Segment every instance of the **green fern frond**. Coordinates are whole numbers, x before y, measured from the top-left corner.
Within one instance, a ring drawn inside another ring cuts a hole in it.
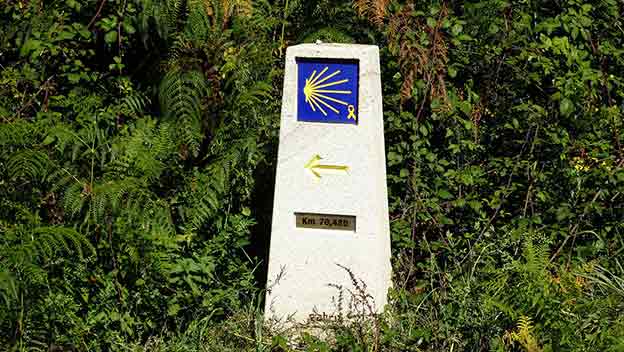
[[[190,226],[186,230],[194,231],[198,230],[214,213],[214,212],[220,208],[220,202],[219,200],[222,194],[221,179],[218,175],[211,175],[215,177],[211,181],[203,177],[199,179],[194,187],[193,196],[189,201],[189,205],[185,210],[185,214],[187,218],[187,222]]]
[[[502,293],[505,293],[505,291],[508,287],[510,277],[508,273],[504,270],[495,270],[490,273],[491,277],[491,281],[490,279],[487,286],[492,295],[497,296]]]
[[[535,336],[533,331],[534,329],[532,321],[529,317],[523,315],[518,319],[517,327],[516,331],[508,332],[506,334],[507,338],[513,342],[517,342],[528,352],[541,352],[542,350],[538,343],[537,337]]]
[[[63,206],[66,212],[71,216],[75,216],[79,214],[84,207],[87,202],[89,195],[87,192],[87,182],[72,182],[65,190],[63,196]]]
[[[192,178],[188,182],[186,188],[186,192],[188,196],[186,200],[186,205],[182,210],[187,233],[196,231],[221,208],[221,200],[228,184],[229,174],[232,165],[229,160],[223,159],[211,163],[203,172],[196,172]]]
[[[177,25],[180,18],[185,10],[187,6],[187,0],[163,0],[166,4],[167,12],[167,18],[168,24],[170,28],[175,28]]]
[[[189,0],[189,12],[184,33],[186,37],[198,44],[202,40],[206,40],[213,28],[212,18],[207,14],[207,11],[204,1],[198,0]]]
[[[149,98],[146,95],[139,91],[135,91],[130,94],[123,97],[121,101],[121,105],[122,111],[125,115],[130,116],[138,116],[143,115],[145,108],[150,102]]]
[[[9,177],[14,178],[24,178],[30,180],[43,181],[50,171],[52,164],[47,154],[41,151],[28,149],[17,152],[11,155],[7,163],[7,169]]]
[[[526,332],[531,333],[529,332],[533,329],[532,320],[527,316],[522,315],[519,319],[517,325],[518,330],[522,332]]]
[[[105,183],[106,184],[94,186],[91,199],[89,210],[90,215],[92,219],[95,223],[101,224],[105,222],[106,216],[106,211],[112,207],[109,206],[113,203],[112,198],[113,194],[111,194],[114,187],[113,188],[111,184]]]
[[[73,253],[77,254],[80,259],[84,259],[86,250],[89,256],[95,255],[95,250],[87,238],[75,230],[71,228],[56,226],[50,226],[36,227],[31,229],[26,226],[18,225],[9,229],[5,234],[5,239],[0,246],[0,257],[10,261],[14,265],[19,265],[28,262],[34,263],[39,259],[48,260],[52,258],[57,254],[61,252]],[[21,245],[16,246],[17,242]]]
[[[174,68],[166,74],[161,83],[159,91],[159,97],[162,111],[164,112],[165,116],[176,128],[176,132],[177,136],[193,155],[197,155],[198,150],[203,137],[203,133],[201,128],[202,112],[202,100],[208,93],[208,87],[205,79],[202,73],[196,70],[184,71],[178,68]]]
[[[172,34],[175,33],[178,22],[186,7],[186,0],[137,0],[137,4],[141,10],[139,12],[139,29],[142,34],[144,43],[147,42],[150,29],[153,23],[159,36],[165,40],[169,39]]]
[[[0,297],[5,304],[7,308],[10,308],[13,302],[17,301],[18,297],[17,283],[15,278],[10,271],[2,268],[0,268]]]
[[[279,18],[272,15],[274,10],[272,2],[267,0],[257,0],[252,2],[252,7],[250,10],[250,15],[247,22],[251,28],[255,28],[260,33],[265,32],[269,32],[275,28],[281,23]],[[289,2],[289,9],[284,9],[284,18],[290,16],[290,11],[286,11],[293,7],[292,4],[296,7],[299,0]]]
[[[77,181],[68,187],[65,192],[63,202],[66,213],[73,217],[83,216],[83,223],[102,224],[114,217],[124,217],[130,223],[136,224],[136,227],[146,231],[165,233],[169,234],[173,232],[173,223],[171,218],[169,205],[165,202],[160,201],[149,189],[146,179],[142,178],[127,177],[120,180],[110,180],[94,184],[92,188],[88,183]]]
[[[83,260],[87,257],[94,256],[96,252],[89,240],[82,234],[71,228],[56,226],[33,226],[33,224],[18,224],[0,229],[0,298],[9,306],[17,306],[24,303],[19,301],[19,297],[24,295],[23,290],[28,287],[32,288],[47,284],[48,279],[47,262],[59,259],[61,253],[65,253],[65,257],[73,257]]]
[[[529,234],[523,243],[524,248],[522,254],[526,262],[519,267],[526,272],[533,275],[542,276],[545,274],[545,270],[549,264],[549,255],[547,246],[535,243],[532,236]]]
[[[125,206],[133,208],[138,204],[144,204],[150,201],[151,196],[147,190],[147,185],[142,180],[130,177],[119,181],[106,183],[96,188],[96,193],[101,194],[101,198],[106,198],[110,203],[112,211],[116,212],[120,210]]]
[[[174,131],[170,124],[165,122],[157,126],[156,121],[151,119],[143,118],[130,125],[129,128],[131,135],[123,137],[113,143],[113,155],[109,170],[115,176],[120,178],[129,176],[151,180],[157,179],[165,168],[167,162],[176,151],[174,136]]]
[[[269,99],[271,99],[271,91],[272,87],[265,82],[257,82],[241,93],[237,98],[238,102],[237,106],[243,109],[250,107],[254,105],[261,105]]]
[[[172,43],[169,50],[167,67],[175,66],[179,61],[180,63],[185,56],[185,53],[193,51],[194,43],[190,40],[184,35],[180,34],[172,38]]]
[[[196,171],[192,178],[187,180],[186,191],[187,197],[182,212],[187,233],[197,231],[214,217],[215,213],[224,207],[226,194],[232,190],[231,180],[236,172],[238,165],[247,164],[251,161],[249,156],[255,154],[256,142],[253,137],[244,137],[230,141],[226,148],[227,152],[211,151],[220,157],[213,159],[202,171]],[[227,129],[220,129],[217,133],[227,133]]]
[[[57,192],[62,189],[65,189],[68,185],[74,181],[76,177],[69,171],[67,169],[60,167],[56,167],[52,170],[51,170],[46,179],[46,181],[50,186],[49,192]]]

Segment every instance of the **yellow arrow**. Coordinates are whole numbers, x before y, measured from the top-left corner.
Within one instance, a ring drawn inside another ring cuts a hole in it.
[[[348,166],[340,165],[323,165],[319,163],[322,158],[318,155],[314,155],[310,160],[310,161],[303,167],[309,169],[319,180],[321,177],[319,170],[335,170],[348,172],[349,168]]]

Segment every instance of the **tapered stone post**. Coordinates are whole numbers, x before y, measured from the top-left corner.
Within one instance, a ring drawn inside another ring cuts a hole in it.
[[[356,292],[350,273],[364,284],[373,312],[381,312],[387,301],[387,291],[391,283],[390,245],[379,53],[377,46],[334,44],[304,44],[288,47],[286,57],[279,144],[270,248],[265,317],[281,319],[291,318],[298,322],[320,317],[367,313],[367,307],[350,307],[350,292]],[[338,304],[339,286],[343,288],[342,304]]]

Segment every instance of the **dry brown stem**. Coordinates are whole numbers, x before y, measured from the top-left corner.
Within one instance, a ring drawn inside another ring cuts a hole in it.
[[[431,27],[422,16],[414,16],[415,10],[413,3],[404,6],[401,11],[390,17],[388,30],[391,50],[398,54],[403,82],[401,88],[401,99],[402,105],[411,98],[414,84],[419,77],[426,83],[423,101],[420,106],[418,116],[419,116],[426,101],[440,100],[442,110],[449,106],[445,79],[448,60],[448,46],[445,34],[442,27],[449,14],[448,6],[444,2],[438,13],[435,24]]]

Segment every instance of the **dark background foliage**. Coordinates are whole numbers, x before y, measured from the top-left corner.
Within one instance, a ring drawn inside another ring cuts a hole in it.
[[[624,100],[624,4],[620,0],[504,1],[279,0],[3,0],[0,15],[0,345],[7,350],[151,350],[470,351],[624,351],[624,139],[622,135]],[[319,339],[303,332],[294,346],[283,331],[263,325],[261,313],[270,227],[284,55],[287,45],[315,41],[375,44],[380,47],[394,276],[391,303],[375,324],[327,324],[331,338]]]

